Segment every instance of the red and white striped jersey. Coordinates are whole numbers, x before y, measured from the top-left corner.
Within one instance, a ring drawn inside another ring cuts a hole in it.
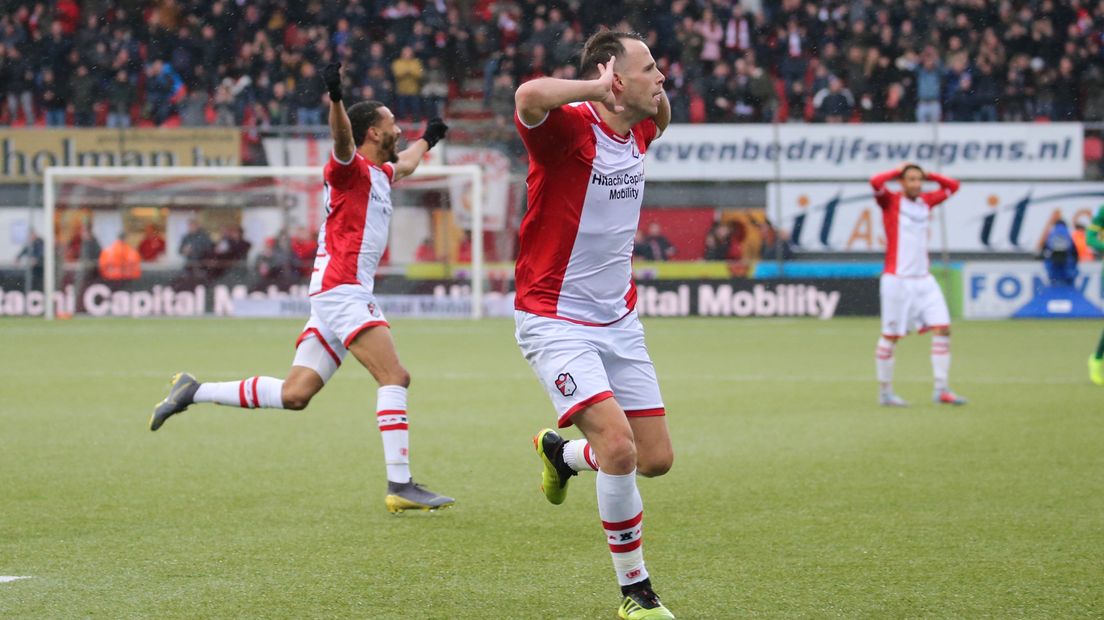
[[[636,306],[636,290],[632,277],[631,260],[643,196],[645,152],[659,131],[651,118],[634,125],[627,137],[616,134],[602,119],[590,103],[576,103],[551,110],[542,122],[529,127],[515,114],[515,123],[529,154],[528,210],[521,224],[519,254],[516,265],[516,309],[533,314],[591,325],[607,325],[622,319]]]
[[[324,170],[326,218],[319,232],[317,253],[309,290],[311,296],[341,285],[358,284],[372,291],[378,263],[387,246],[390,219],[393,209],[391,201],[391,185],[394,175],[394,167],[389,163],[377,166],[356,153],[348,163],[342,163],[332,154]]]
[[[896,179],[901,175],[899,169],[875,175],[870,181],[877,203],[881,207],[886,238],[886,252],[884,273],[907,277],[917,277],[929,274],[928,242],[931,210],[951,196],[959,187],[959,181],[934,173],[927,173],[927,179],[939,183],[940,189],[919,195],[914,201],[902,193],[889,191],[885,186],[888,181]]]

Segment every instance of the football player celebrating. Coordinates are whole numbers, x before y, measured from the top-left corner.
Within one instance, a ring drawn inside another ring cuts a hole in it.
[[[670,120],[670,107],[663,88],[664,78],[641,36],[622,32],[600,32],[588,40],[582,53],[581,80],[542,78],[525,83],[516,91],[516,125],[529,154],[528,209],[521,226],[516,273],[516,338],[522,352],[554,403],[560,428],[575,424],[587,439],[564,441],[553,429],[542,430],[533,440],[544,467],[542,489],[551,504],[564,502],[568,479],[579,471],[596,471],[598,508],[622,595],[619,617],[638,620],[674,618],[653,591],[642,550],[643,506],[635,475],[660,476],[672,466],[673,454],[656,373],[645,345],[643,329],[635,311],[636,291],[632,276],[631,261],[644,190],[644,159],[650,144],[663,132]]]
[[[378,382],[376,414],[384,450],[388,483],[385,505],[389,511],[434,510],[452,505],[455,500],[431,491],[413,481],[410,471],[407,396],[410,376],[399,360],[388,324],[373,294],[375,271],[387,244],[391,207],[391,184],[413,173],[427,151],[446,135],[447,127],[439,117],[430,120],[422,137],[401,151],[396,150],[401,131],[388,107],[376,101],[359,102],[346,110],[342,98],[340,63],[333,63],[324,68],[323,77],[331,99],[329,122],[334,142],[332,153],[323,173],[327,215],[318,237],[318,248],[309,289],[311,315],[298,338],[292,367],[285,379],[255,376],[235,382],[201,383],[185,372],[174,376],[168,396],[154,409],[149,426],[155,432],[166,420],[194,403],[211,403],[240,408],[304,409],[332,376],[350,351]]]

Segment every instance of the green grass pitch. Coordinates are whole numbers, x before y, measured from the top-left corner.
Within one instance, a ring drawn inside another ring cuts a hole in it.
[[[209,381],[286,373],[301,321],[3,320],[0,331],[0,574],[34,578],[0,584],[0,618],[381,618],[462,619],[612,618],[619,599],[595,508],[593,476],[575,478],[564,506],[548,506],[538,489],[539,468],[529,438],[555,416],[514,343],[512,322],[397,321],[394,329],[402,358],[414,377],[411,394],[412,454],[415,478],[459,499],[455,509],[438,514],[391,516],[383,509],[384,476],[371,377],[351,359],[305,412],[245,411],[208,405],[194,407],[151,434],[146,421],[173,371],[186,369]],[[878,409],[873,378],[875,320],[649,320],[645,323],[669,412],[677,459],[670,475],[641,482],[646,509],[645,555],[657,589],[679,618],[1075,618],[1104,616],[1104,390],[1088,384],[1084,364],[1102,325],[1088,322],[961,322],[954,327],[952,385],[972,401],[958,410],[931,405],[927,338],[908,338],[898,349],[898,391],[914,405],[906,410]]]

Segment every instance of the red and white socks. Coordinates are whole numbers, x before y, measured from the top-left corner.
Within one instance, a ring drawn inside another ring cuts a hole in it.
[[[896,343],[883,336],[879,338],[876,349],[876,373],[880,388],[883,394],[892,393],[892,386],[894,371],[894,352]]]
[[[599,465],[597,457],[591,449],[587,440],[582,439],[568,441],[564,444],[563,453],[564,462],[572,469],[577,472],[584,471],[599,471]]]
[[[391,385],[379,387],[377,394],[377,421],[383,445],[388,482],[406,483],[411,480],[409,460],[409,437],[407,411],[407,388],[400,386]]]
[[[258,408],[283,408],[282,391],[284,381],[276,378],[255,376],[241,381],[223,382],[212,382],[200,384],[193,398],[194,403],[212,403],[228,406],[251,409]]]
[[[642,524],[643,510],[642,501],[636,483],[636,470],[630,473],[622,475],[614,475],[599,471],[596,478],[596,484],[599,513],[610,550],[619,585],[625,586],[642,581],[649,577],[643,560],[642,539]]]
[[[931,360],[933,372],[935,390],[939,393],[948,389],[948,385],[949,371],[951,363],[950,340],[950,336],[933,335],[931,343]]]

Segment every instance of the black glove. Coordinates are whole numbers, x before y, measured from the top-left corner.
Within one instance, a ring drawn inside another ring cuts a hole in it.
[[[428,121],[427,125],[422,137],[428,144],[431,150],[440,140],[444,138],[449,128],[440,117],[434,117]]]
[[[332,102],[340,102],[342,98],[341,76],[340,73],[341,63],[335,62],[325,66],[322,72],[322,77],[329,92],[329,96]]]

